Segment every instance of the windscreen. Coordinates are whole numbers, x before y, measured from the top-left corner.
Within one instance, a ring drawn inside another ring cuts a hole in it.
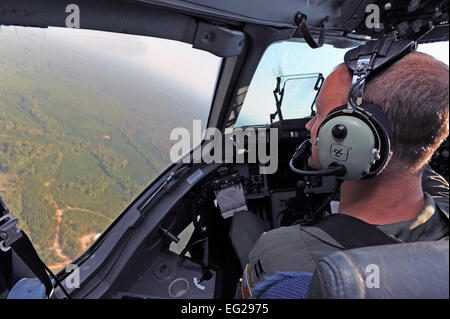
[[[268,47],[260,61],[251,82],[244,102],[238,118],[235,127],[270,123],[270,114],[275,113],[277,109],[274,91],[277,86],[277,78],[281,77],[280,90],[284,87],[284,95],[281,108],[284,119],[307,117],[311,115],[311,106],[317,93],[315,87],[320,73],[325,78],[338,65],[344,61],[344,56],[347,49],[339,49],[327,44],[318,49],[312,49],[305,43],[289,41],[273,43]],[[279,120],[276,116],[274,121]]]

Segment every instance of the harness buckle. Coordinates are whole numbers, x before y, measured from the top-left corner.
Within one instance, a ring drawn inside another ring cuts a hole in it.
[[[0,251],[6,252],[10,250],[12,244],[22,237],[23,234],[17,226],[18,220],[17,218],[14,218],[9,214],[0,217]]]

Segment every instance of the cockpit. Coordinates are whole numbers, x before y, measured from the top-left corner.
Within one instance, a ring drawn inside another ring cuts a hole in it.
[[[102,43],[106,38],[89,34],[68,39],[56,29],[48,32],[49,37],[67,40],[39,51],[37,37],[32,34],[23,38],[31,45],[29,50],[21,50],[24,43],[8,39],[17,29],[0,33],[8,45],[1,48],[4,57],[18,58],[18,63],[0,63],[0,71],[7,79],[0,87],[8,103],[1,104],[0,123],[6,133],[1,148],[0,176],[7,182],[21,176],[21,197],[13,197],[14,188],[9,186],[8,203],[0,203],[0,248],[6,253],[14,242],[25,239],[5,204],[23,212],[24,223],[45,256],[59,272],[37,259],[41,272],[30,271],[22,254],[8,253],[13,272],[5,297],[16,298],[46,298],[50,290],[52,299],[217,299],[248,298],[448,298],[448,289],[441,286],[448,281],[448,239],[382,246],[361,244],[353,250],[336,241],[337,252],[320,255],[316,269],[304,269],[302,273],[288,273],[258,290],[243,289],[257,277],[263,278],[268,264],[248,262],[257,242],[265,233],[290,227],[306,227],[339,213],[342,177],[350,170],[339,163],[352,152],[344,141],[351,126],[327,120],[330,139],[312,136],[307,124],[318,115],[317,100],[328,76],[342,64],[349,66],[351,82],[348,104],[332,115],[354,114],[370,127],[353,135],[372,133],[374,140],[357,146],[368,149],[358,164],[369,166],[357,172],[363,178],[378,174],[377,161],[385,155],[390,160],[390,131],[381,137],[373,111],[360,108],[366,75],[391,58],[407,55],[407,49],[423,51],[427,42],[448,42],[448,2],[440,1],[376,2],[382,13],[382,23],[366,26],[372,16],[362,1],[357,7],[353,1],[285,1],[278,12],[267,2],[247,6],[234,2],[206,6],[204,1],[143,0],[99,2],[80,0],[80,5],[65,7],[51,0],[44,3],[49,16],[41,18],[39,5],[7,1],[0,13],[0,24],[42,27],[83,28],[158,38],[151,45],[143,40],[122,46]],[[448,165],[449,143],[446,138],[428,162],[424,176],[440,184],[434,190],[448,203]],[[316,174],[305,153],[318,146],[331,156],[327,174]],[[417,282],[395,289],[386,284],[418,272]],[[174,41],[172,55],[160,56],[161,40]],[[54,53],[56,47],[73,60],[87,62],[71,65]],[[366,44],[371,49],[348,59],[347,53]],[[380,266],[391,270],[381,283],[376,276]],[[48,56],[31,68],[27,63],[40,54]],[[34,85],[41,82],[59,89],[36,89]],[[191,60],[180,63],[175,57],[177,51]],[[96,44],[83,51],[79,43],[85,41]],[[92,108],[94,98],[107,96],[103,102]],[[43,224],[53,225],[52,232],[40,231]],[[75,83],[75,90],[62,89],[64,83]],[[120,50],[135,54],[123,60]],[[80,82],[80,73],[94,82]],[[289,287],[304,287],[297,295]],[[391,55],[390,47],[403,46]],[[193,117],[201,108],[209,111]],[[115,108],[125,100],[125,109]],[[17,156],[17,150],[23,150],[26,156]],[[80,115],[73,112],[79,108],[85,113]],[[61,73],[71,75],[62,81]],[[158,112],[147,112],[155,105]],[[125,91],[133,102],[124,98]],[[126,19],[116,16],[121,11]],[[89,215],[88,221],[79,217]]]

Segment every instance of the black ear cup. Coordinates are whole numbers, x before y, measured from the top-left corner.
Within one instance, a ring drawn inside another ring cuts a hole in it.
[[[382,172],[389,162],[393,154],[394,146],[394,138],[391,123],[384,112],[377,106],[373,104],[363,102],[363,103],[360,107],[371,122],[375,128],[378,134],[379,140],[379,149],[380,153],[379,155],[380,159],[376,161],[368,175],[364,178],[369,178],[378,175]]]
[[[346,167],[346,174],[340,178],[347,180],[369,178],[378,175],[386,166],[392,156],[393,144],[392,146],[393,136],[391,126],[389,121],[385,115],[377,106],[364,102],[361,106],[349,108],[346,104],[332,110],[321,124],[317,131],[316,144],[319,154],[319,159],[323,167],[325,168],[338,164]]]

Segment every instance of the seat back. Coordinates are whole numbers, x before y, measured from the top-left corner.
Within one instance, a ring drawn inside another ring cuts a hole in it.
[[[368,247],[335,252],[320,259],[310,284],[306,298],[398,298],[444,298],[449,299],[449,241],[440,241],[438,242],[419,242],[402,244]]]

